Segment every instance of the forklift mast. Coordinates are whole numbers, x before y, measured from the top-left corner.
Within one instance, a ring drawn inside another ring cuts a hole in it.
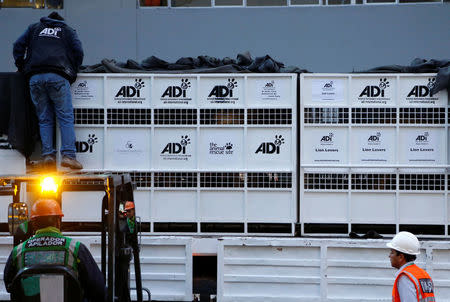
[[[107,283],[108,298],[107,302],[126,301],[123,295],[130,296],[129,289],[129,274],[117,274],[117,270],[120,266],[120,252],[125,248],[123,239],[124,235],[119,227],[119,205],[128,201],[134,201],[133,196],[134,185],[129,174],[116,175],[108,174],[91,175],[81,174],[56,174],[52,177],[59,179],[59,188],[54,197],[60,203],[62,203],[62,192],[73,191],[101,191],[105,192],[100,210],[101,212],[101,270]],[[12,196],[12,203],[9,208],[8,221],[12,235],[17,227],[14,218],[18,216],[15,211],[19,208],[23,210],[26,205],[20,201],[20,190],[24,188],[29,191],[38,189],[39,183],[43,175],[29,175],[27,176],[10,176],[0,177],[0,196]],[[132,247],[133,251],[135,267],[137,298],[138,301],[142,301],[142,284],[139,257],[139,248],[137,245]],[[124,284],[128,284],[128,293],[123,290]],[[28,186],[21,186],[24,182]]]

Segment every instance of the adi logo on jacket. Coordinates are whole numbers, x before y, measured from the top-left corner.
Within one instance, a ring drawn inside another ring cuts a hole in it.
[[[59,27],[54,27],[56,28],[44,28],[39,34],[40,37],[46,37],[61,38],[58,34],[62,32],[60,31],[63,30]]]

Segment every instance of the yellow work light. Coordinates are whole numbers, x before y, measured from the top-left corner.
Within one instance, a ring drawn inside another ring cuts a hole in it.
[[[42,194],[51,193],[57,194],[58,190],[58,184],[55,180],[55,178],[51,176],[47,176],[42,179],[40,183],[41,188],[41,192]]]

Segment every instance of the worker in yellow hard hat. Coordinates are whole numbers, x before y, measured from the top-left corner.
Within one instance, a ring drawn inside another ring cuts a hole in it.
[[[75,272],[83,289],[84,301],[104,301],[106,296],[106,289],[103,275],[88,249],[85,245],[62,235],[60,231],[61,225],[61,220],[64,215],[58,202],[53,199],[39,199],[32,205],[30,213],[30,221],[36,231],[34,236],[14,248],[7,261],[4,271],[4,282],[9,293],[13,290],[12,285],[13,279],[19,270],[39,264],[52,265],[63,265]],[[40,296],[39,277],[34,276],[22,279],[22,287],[23,295],[32,299]]]

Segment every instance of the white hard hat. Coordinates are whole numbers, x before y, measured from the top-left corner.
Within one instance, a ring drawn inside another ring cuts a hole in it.
[[[404,231],[400,232],[393,238],[391,242],[387,243],[387,247],[409,255],[419,255],[420,253],[420,244],[416,236],[409,232]]]

